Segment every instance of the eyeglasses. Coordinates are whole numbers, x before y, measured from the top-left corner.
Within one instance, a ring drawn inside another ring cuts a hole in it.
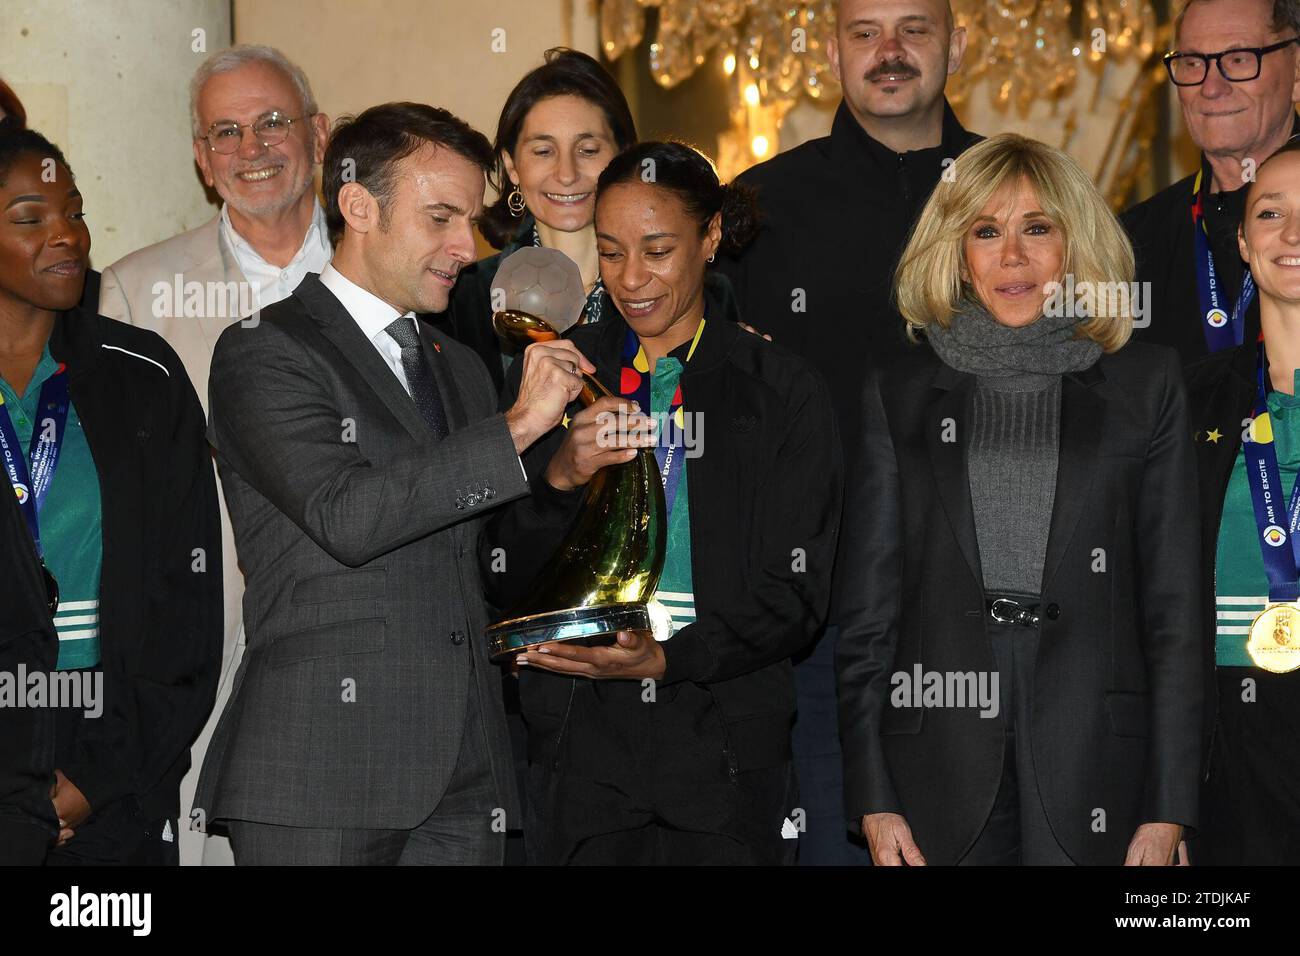
[[[1170,52],[1164,55],[1163,60],[1172,82],[1177,86],[1195,86],[1203,83],[1208,75],[1210,61],[1215,61],[1222,76],[1230,82],[1246,82],[1257,78],[1261,72],[1262,56],[1280,50],[1300,41],[1297,36],[1262,48],[1239,48],[1212,54],[1203,54]]]
[[[244,129],[251,129],[256,137],[258,142],[267,147],[278,145],[286,139],[293,123],[308,119],[317,114],[311,113],[295,118],[288,117],[276,111],[260,117],[250,125],[246,125],[232,122],[214,123],[203,136],[212,151],[223,154],[231,154],[238,150],[242,142]]]

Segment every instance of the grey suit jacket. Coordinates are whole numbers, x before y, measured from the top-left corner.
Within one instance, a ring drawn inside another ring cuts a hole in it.
[[[436,443],[410,397],[339,301],[311,273],[290,298],[264,309],[257,327],[230,326],[215,348],[210,384],[210,428],[245,577],[244,614],[247,650],[205,760],[195,803],[209,822],[237,819],[284,825],[356,828],[411,828],[438,805],[456,765],[470,692],[478,694],[506,825],[519,825],[498,670],[488,662],[483,634],[488,619],[475,555],[483,516],[489,509],[526,494],[527,484],[487,372],[472,351],[425,326],[421,330],[453,431]]]

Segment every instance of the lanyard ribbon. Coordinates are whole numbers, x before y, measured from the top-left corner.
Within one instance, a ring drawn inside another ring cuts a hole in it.
[[[1196,276],[1205,339],[1208,350],[1212,353],[1241,345],[1244,339],[1244,316],[1255,295],[1255,283],[1248,268],[1244,271],[1241,289],[1230,315],[1222,306],[1225,301],[1215,268],[1214,259],[1203,214],[1202,171],[1197,174],[1193,187],[1191,209],[1194,236]]]
[[[38,555],[43,561],[44,555],[39,532],[38,517],[57,466],[70,404],[66,365],[60,363],[58,369],[42,386],[38,402],[39,419],[33,431],[28,452],[23,454],[17,432],[0,395],[0,459],[27,523]]]
[[[1296,533],[1300,525],[1300,480],[1293,487],[1285,513],[1281,509],[1284,495],[1267,402],[1268,390],[1264,346],[1261,340],[1257,360],[1257,393],[1254,411],[1243,438],[1243,452],[1260,541],[1262,557],[1269,584],[1269,597],[1272,602],[1297,600],[1300,596],[1300,536]]]
[[[684,458],[684,426],[683,395],[679,379],[661,428],[655,453],[664,489],[667,514],[671,515],[681,477]],[[637,335],[629,327],[623,347],[620,380],[620,396],[638,401],[643,413],[649,414],[652,410],[652,372]],[[697,347],[705,322],[702,318],[687,355],[687,363]]]

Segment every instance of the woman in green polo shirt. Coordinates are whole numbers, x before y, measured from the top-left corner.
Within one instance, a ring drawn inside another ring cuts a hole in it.
[[[1239,244],[1260,300],[1262,339],[1214,354],[1188,369],[1188,384],[1198,458],[1204,544],[1206,609],[1215,632],[1207,645],[1207,671],[1214,681],[1207,698],[1218,702],[1210,711],[1208,771],[1202,797],[1201,828],[1189,845],[1192,864],[1300,864],[1300,611],[1297,563],[1300,450],[1300,143],[1294,140],[1262,164],[1247,191]]]
[[[5,126],[0,131],[0,460],[27,529],[0,542],[7,562],[33,563],[59,644],[55,670],[63,675],[44,704],[54,710],[53,773],[48,794],[59,826],[46,863],[175,863],[179,779],[214,699],[221,644],[221,579],[215,486],[201,408],[176,354],[157,336],[84,311],[78,306],[87,272],[90,240],[75,179],[61,151],[37,132]]]

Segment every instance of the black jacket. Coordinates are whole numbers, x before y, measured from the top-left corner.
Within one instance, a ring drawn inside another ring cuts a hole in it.
[[[1197,463],[1202,541],[1200,556],[1204,587],[1200,606],[1204,623],[1202,647],[1207,702],[1205,727],[1206,773],[1211,793],[1206,797],[1213,806],[1198,848],[1212,862],[1293,863],[1300,851],[1300,834],[1279,831],[1266,820],[1251,821],[1254,810],[1236,807],[1233,794],[1249,788],[1251,799],[1242,802],[1255,809],[1274,799],[1280,806],[1293,805],[1300,776],[1300,746],[1295,739],[1295,720],[1300,711],[1300,674],[1274,674],[1257,667],[1215,666],[1216,607],[1215,588],[1218,539],[1227,489],[1242,445],[1242,434],[1256,399],[1256,344],[1251,342],[1208,356],[1185,370]],[[1255,694],[1243,701],[1243,680],[1252,680]],[[1253,779],[1242,779],[1245,766]]]
[[[1119,217],[1133,244],[1136,260],[1136,282],[1149,284],[1147,325],[1134,329],[1134,340],[1170,346],[1179,352],[1185,365],[1207,356],[1196,273],[1194,231],[1190,209],[1195,173],[1128,209]],[[1224,291],[1224,308],[1230,311],[1242,284],[1243,270],[1237,239],[1238,228],[1242,220],[1245,188],[1211,194],[1206,186],[1204,213],[1215,262],[1216,276]],[[1258,297],[1247,310],[1243,342],[1256,342],[1260,331]],[[1204,184],[1211,183],[1211,169],[1203,154],[1200,161]],[[1300,134],[1300,115],[1293,122],[1293,133]]]
[[[1034,686],[1033,755],[1046,814],[1061,845],[1078,863],[1120,863],[1136,827],[1145,821],[1196,825],[1203,685],[1197,521],[1187,505],[1195,493],[1195,473],[1180,367],[1173,352],[1135,343],[1062,380],[1058,477],[1041,593],[1044,610]],[[965,461],[975,379],[943,365],[928,346],[920,347],[868,380],[863,400],[864,437],[850,472],[836,587],[841,632],[836,654],[847,813],[852,820],[873,812],[902,812],[930,863],[954,864],[975,841],[993,805],[1002,773],[1003,719],[980,718],[978,708],[891,707],[891,674],[924,671],[989,673],[996,669],[985,626],[985,595]],[[1096,807],[1105,810],[1104,831],[1097,832]],[[950,419],[958,440],[943,440]]]
[[[1189,409],[1196,458],[1201,539],[1200,557],[1201,578],[1206,584],[1200,596],[1201,619],[1203,623],[1201,650],[1204,671],[1207,703],[1203,731],[1207,774],[1217,700],[1215,650],[1216,620],[1215,573],[1219,532],[1228,485],[1242,444],[1242,431],[1253,410],[1256,393],[1255,369],[1256,345],[1252,339],[1239,347],[1206,356],[1186,368]],[[1265,682],[1281,676],[1251,667],[1249,675]],[[1217,430],[1219,438],[1211,441],[1208,436]]]
[[[49,343],[53,358],[68,365],[70,395],[86,435],[100,478],[103,543],[99,622],[105,700],[103,716],[83,721],[77,759],[61,768],[96,810],[121,797],[134,796],[148,820],[178,813],[180,780],[190,765],[190,746],[207,720],[215,699],[222,645],[222,589],[220,535],[216,489],[202,409],[179,358],[160,336],[77,308],[58,317]],[[18,579],[20,606],[45,608],[31,535],[6,535],[4,565],[26,565]],[[39,626],[54,630],[47,609]]]
[[[0,865],[37,865],[43,860],[47,843],[57,834],[57,822],[47,795],[53,778],[54,710],[47,708],[21,708],[0,706]],[[0,487],[0,581],[4,582],[4,610],[0,617],[0,673],[16,676],[22,667],[27,673],[53,671],[58,656],[58,639],[46,604],[45,587],[35,549],[15,496]]]
[[[719,258],[719,266],[730,277],[744,320],[813,364],[829,384],[841,436],[846,441],[857,432],[862,374],[868,364],[885,365],[908,350],[903,321],[893,305],[892,275],[916,217],[942,173],[944,161],[953,159],[981,138],[965,130],[945,103],[942,140],[938,147],[897,154],[868,135],[841,103],[828,136],[802,144],[746,171],[737,181],[756,188],[764,221],[759,234],[738,259]]]
[[[661,684],[690,681],[711,687],[741,770],[774,765],[790,759],[790,729],[796,703],[790,657],[810,642],[825,620],[840,509],[842,474],[841,454],[826,387],[807,363],[730,322],[714,288],[706,291],[708,322],[680,382],[686,412],[703,420],[702,454],[688,461],[693,583],[697,618],[664,645],[668,668]],[[489,568],[492,548],[505,547],[509,556],[506,574],[484,573],[497,607],[509,606],[551,557],[572,520],[585,492],[556,492],[541,476],[564,436],[557,427],[523,455],[533,493],[499,512],[485,534],[483,562]],[[576,327],[568,336],[596,367],[598,378],[616,393],[627,326],[618,314],[596,326]],[[535,671],[521,674],[520,694],[525,715],[563,713],[571,681]],[[508,406],[517,391],[520,370],[513,366],[502,402]]]

